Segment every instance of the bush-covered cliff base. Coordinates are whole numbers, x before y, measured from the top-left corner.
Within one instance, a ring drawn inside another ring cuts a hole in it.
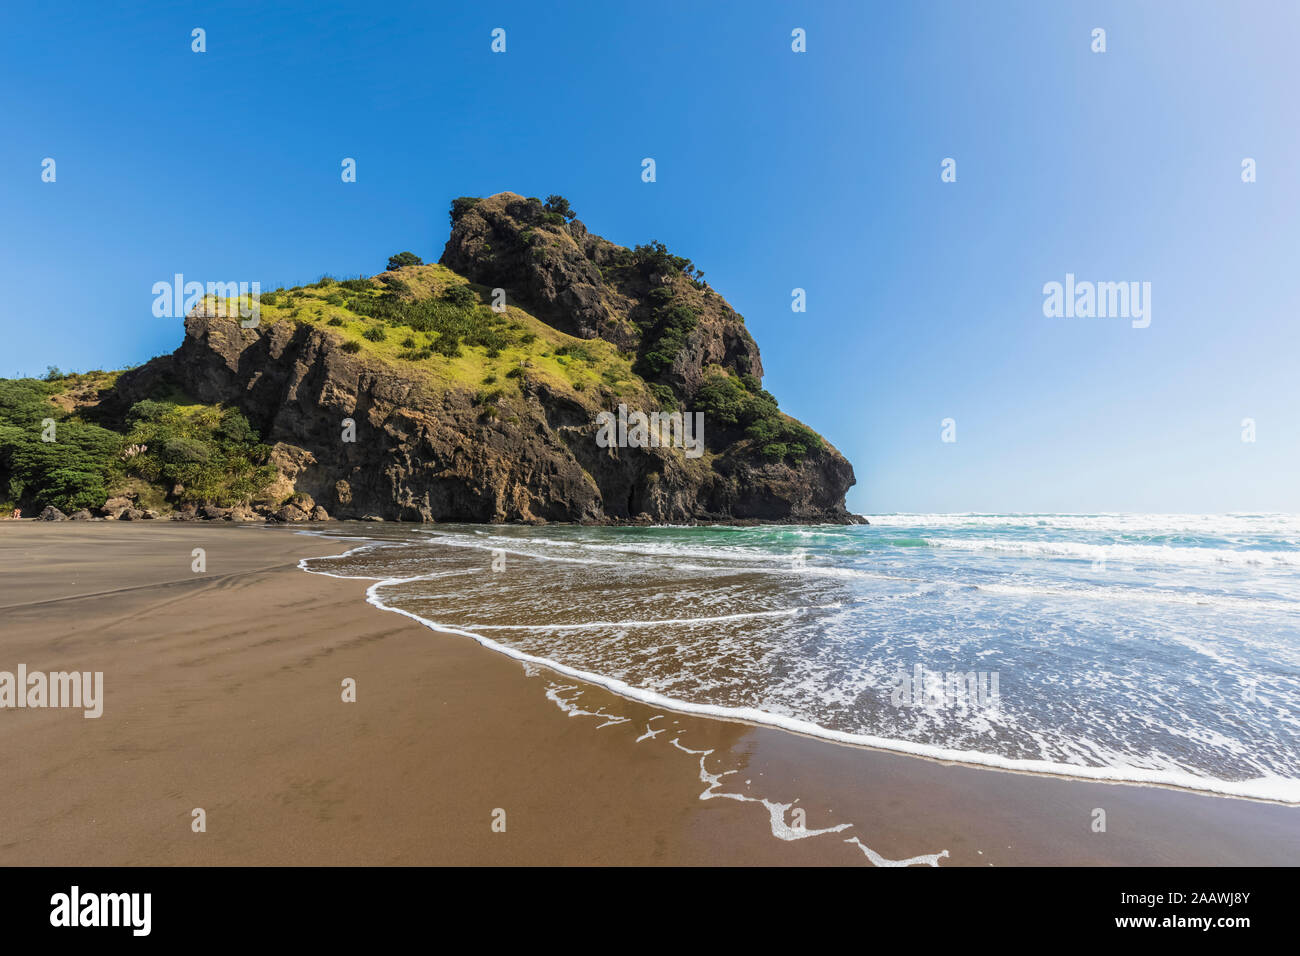
[[[451,235],[437,265],[401,252],[375,277],[338,280],[326,277],[308,286],[263,293],[258,326],[242,329],[235,303],[205,299],[185,319],[185,338],[176,352],[125,372],[0,381],[0,507],[87,517],[144,518],[157,516],[299,521],[330,517],[425,521],[649,523],[854,522],[843,501],[854,479],[851,465],[816,432],[779,411],[776,399],[763,389],[760,355],[740,316],[710,287],[694,264],[656,243],[626,249],[589,233],[560,196],[541,201],[504,193],[453,201]],[[704,454],[689,458],[681,448],[603,448],[597,444],[597,415],[621,405],[645,412],[703,412]]]

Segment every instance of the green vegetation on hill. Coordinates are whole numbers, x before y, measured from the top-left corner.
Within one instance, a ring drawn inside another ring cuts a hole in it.
[[[652,308],[639,325],[642,335],[636,368],[639,373],[650,379],[659,378],[669,371],[677,355],[686,347],[688,337],[698,324],[699,312],[676,300],[671,289],[664,287],[653,291],[650,296]]]
[[[114,475],[118,474],[123,443],[122,435],[80,420],[50,400],[73,384],[80,384],[81,375],[42,380],[30,379],[0,380],[0,506],[7,510],[19,505],[54,505],[64,511],[103,505]]]
[[[509,388],[527,377],[559,379],[579,394],[593,390],[598,401],[640,395],[661,409],[673,411],[682,403],[668,377],[677,356],[685,349],[701,315],[679,285],[650,283],[652,276],[685,278],[691,288],[709,293],[703,274],[690,259],[674,255],[659,241],[619,251],[602,270],[608,282],[624,284],[635,278],[652,286],[634,320],[642,336],[634,356],[625,356],[603,339],[572,339],[513,306],[503,315],[482,304],[482,291],[439,264],[404,268],[377,278],[337,281],[327,277],[312,285],[282,293],[292,305],[289,315],[299,321],[320,321],[347,334],[344,350],[428,366],[443,361],[431,369],[440,381],[462,384],[502,383],[491,391],[491,404],[511,394]],[[819,434],[780,412],[775,398],[752,376],[718,368],[705,380],[690,409],[706,412],[711,424],[755,442],[761,455],[769,461],[790,460],[797,463],[826,446]],[[573,212],[564,197],[550,196],[545,205],[534,199],[539,213],[563,223]],[[343,286],[351,293],[342,306],[330,304],[326,291]],[[452,203],[453,220],[480,200],[464,196]],[[386,335],[386,327],[425,334],[422,341],[408,334]]]
[[[269,462],[270,448],[259,442],[257,433],[239,409],[185,402],[182,396],[161,400],[144,400],[133,405],[127,416],[127,446],[146,449],[124,461],[126,473],[169,489],[179,486],[183,489],[173,497],[180,501],[204,502],[227,506],[249,501],[277,477],[277,470]]]
[[[483,348],[488,358],[495,358],[505,349],[519,344],[523,331],[519,328],[511,328],[506,316],[478,303],[478,296],[467,285],[455,285],[447,288],[439,297],[405,298],[399,290],[392,288],[377,297],[355,298],[348,303],[350,309],[360,315],[381,320],[392,326],[401,326],[436,336],[428,346],[431,352],[454,358],[462,355],[462,347]],[[383,341],[383,336],[377,338],[366,332],[370,341]]]
[[[636,277],[651,286],[643,299],[643,306],[634,316],[641,335],[634,369],[650,382],[648,388],[666,409],[676,408],[677,397],[668,380],[674,362],[689,346],[689,338],[697,327],[701,314],[678,283],[656,284],[650,281],[654,277],[680,278],[707,297],[712,294],[701,271],[690,259],[672,254],[662,242],[655,241],[629,250],[621,248],[601,271],[606,281],[629,286]],[[740,374],[715,366],[695,394],[693,410],[706,412],[709,423],[740,432],[756,443],[762,456],[770,461],[792,460],[796,463],[825,447],[825,440],[813,430],[780,412],[776,398],[762,388],[757,378],[748,372],[747,356],[738,361]]]
[[[521,401],[536,401],[538,385],[563,393],[586,409],[610,408],[619,403],[674,411],[690,397],[690,410],[705,412],[715,449],[740,441],[769,461],[800,461],[826,446],[821,436],[780,412],[774,399],[748,371],[751,363],[743,348],[730,367],[708,366],[697,392],[689,382],[699,382],[697,328],[740,319],[707,286],[699,269],[658,242],[629,249],[617,248],[598,261],[607,287],[634,304],[620,319],[629,335],[616,341],[567,335],[512,303],[500,312],[486,304],[490,290],[407,251],[395,254],[382,275],[341,279],[325,276],[310,284],[261,294],[261,323],[287,322],[319,328],[343,351],[383,365],[402,378],[433,391],[469,391],[484,418],[520,422]],[[130,489],[150,503],[235,505],[255,499],[278,478],[269,450],[240,410],[198,403],[183,394],[156,394],[125,409],[113,402],[115,421],[97,412],[100,394],[112,386],[117,373],[64,374],[52,369],[46,379],[0,380],[0,508],[56,506],[65,512],[102,505],[106,498]],[[529,228],[519,231],[525,242],[559,241],[576,215],[564,196],[526,200]],[[208,300],[201,308],[214,314],[238,315],[233,303]],[[453,222],[482,200],[463,196],[452,203]],[[682,371],[695,361],[695,379]]]
[[[632,249],[617,248],[609,262],[602,266],[602,274],[607,282],[625,282],[632,272],[639,273],[643,279],[655,275],[670,277],[682,276],[694,287],[702,291],[708,288],[703,272],[690,259],[672,254],[662,242],[655,240],[648,244],[636,246]]]
[[[100,390],[110,387],[117,374],[96,372],[39,379],[0,380],[0,508],[38,508],[51,504],[65,512],[101,506],[108,497],[141,481],[157,487],[152,497],[157,503],[177,485],[183,486],[173,501],[230,505],[246,501],[277,477],[268,461],[268,451],[239,410],[192,403],[180,395],[139,402],[131,409],[120,433],[86,418]]]
[[[681,352],[687,348],[688,338],[697,326],[701,312],[687,302],[681,291],[671,284],[653,285],[644,297],[643,308],[635,313],[634,323],[641,332],[635,368],[638,374],[652,381],[664,378]],[[639,245],[632,249],[618,249],[608,263],[602,267],[602,275],[607,282],[619,285],[649,284],[652,277],[681,277],[697,290],[708,290],[702,273],[689,259],[671,254],[663,243],[654,241],[647,245]],[[655,393],[665,393],[663,383]]]
[[[825,445],[824,439],[811,429],[781,413],[774,397],[761,387],[753,376],[745,375],[738,378],[718,368],[707,377],[696,395],[696,410],[704,411],[709,420],[725,427],[743,428],[745,436],[758,442],[761,454],[769,460],[778,461],[788,457],[798,462],[811,452],[820,451]]]
[[[500,314],[484,303],[490,290],[467,283],[454,272],[436,263],[406,267],[372,278],[337,280],[327,276],[310,285],[264,293],[261,297],[261,321],[267,325],[286,320],[322,327],[340,340],[343,351],[397,365],[403,373],[436,390],[476,388],[489,376],[502,380],[504,399],[518,397],[525,381],[540,382],[603,402],[648,400],[644,382],[633,369],[633,358],[606,341],[575,338],[551,327],[513,304]]]

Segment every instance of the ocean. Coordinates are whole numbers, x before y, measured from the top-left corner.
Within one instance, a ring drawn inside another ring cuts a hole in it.
[[[843,742],[1005,769],[1172,786],[1300,804],[1300,515],[987,514],[873,515],[869,526],[619,527],[376,524],[338,532],[345,555],[302,562],[311,572],[374,579],[368,600],[514,657],[661,707],[763,723]]]

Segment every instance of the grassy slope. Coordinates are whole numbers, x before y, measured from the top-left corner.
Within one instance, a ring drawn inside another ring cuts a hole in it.
[[[436,393],[451,389],[479,391],[488,386],[508,398],[520,395],[518,380],[506,375],[523,364],[528,378],[541,382],[585,405],[607,405],[609,399],[647,403],[649,397],[642,379],[631,370],[634,356],[601,339],[578,339],[555,329],[516,306],[508,305],[504,317],[520,339],[530,333],[535,337],[528,343],[518,342],[501,350],[493,359],[484,347],[462,346],[462,356],[453,358],[438,354],[417,361],[400,356],[410,348],[401,344],[409,337],[418,349],[435,341],[437,333],[424,333],[358,314],[343,304],[330,304],[328,298],[378,297],[384,290],[377,277],[369,293],[341,290],[334,283],[279,290],[277,305],[262,304],[260,322],[269,326],[281,321],[292,321],[317,327],[341,341],[358,343],[361,355],[373,357],[400,370],[403,375],[420,381]],[[399,278],[419,297],[439,296],[452,285],[468,285],[485,307],[490,301],[491,290],[468,282],[440,264],[411,266],[383,275]],[[575,356],[555,354],[557,349],[579,347],[595,360],[590,362]],[[368,341],[362,333],[380,327],[387,333],[383,341]],[[285,304],[285,293],[293,296],[292,304]],[[340,319],[342,325],[330,325],[332,318]],[[233,302],[220,306],[233,311]]]

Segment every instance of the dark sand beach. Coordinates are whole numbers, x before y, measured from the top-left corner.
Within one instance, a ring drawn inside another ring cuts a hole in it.
[[[339,543],[277,527],[152,522],[46,523],[0,522],[0,670],[103,671],[105,709],[97,720],[70,709],[0,710],[0,864],[118,865],[337,864],[872,864],[853,837],[887,861],[947,852],[940,865],[1284,865],[1300,860],[1300,808],[1151,787],[1101,784],[959,766],[821,741],[763,727],[670,713],[522,666],[463,637],[441,634],[364,602],[365,582],[304,573],[299,558],[340,552]],[[719,796],[702,800],[701,760],[710,775],[728,771],[718,790],[795,806],[811,831],[849,823],[851,828],[793,840],[776,838],[768,806]],[[595,716],[571,716],[546,695],[556,682],[570,688],[560,696]],[[1093,808],[1106,810],[1107,832],[1092,833]],[[356,703],[340,700],[344,678],[356,679]],[[191,831],[193,808],[206,811],[206,832]],[[195,547],[206,550],[206,572],[191,571]],[[505,810],[506,832],[493,832],[493,815]]]

